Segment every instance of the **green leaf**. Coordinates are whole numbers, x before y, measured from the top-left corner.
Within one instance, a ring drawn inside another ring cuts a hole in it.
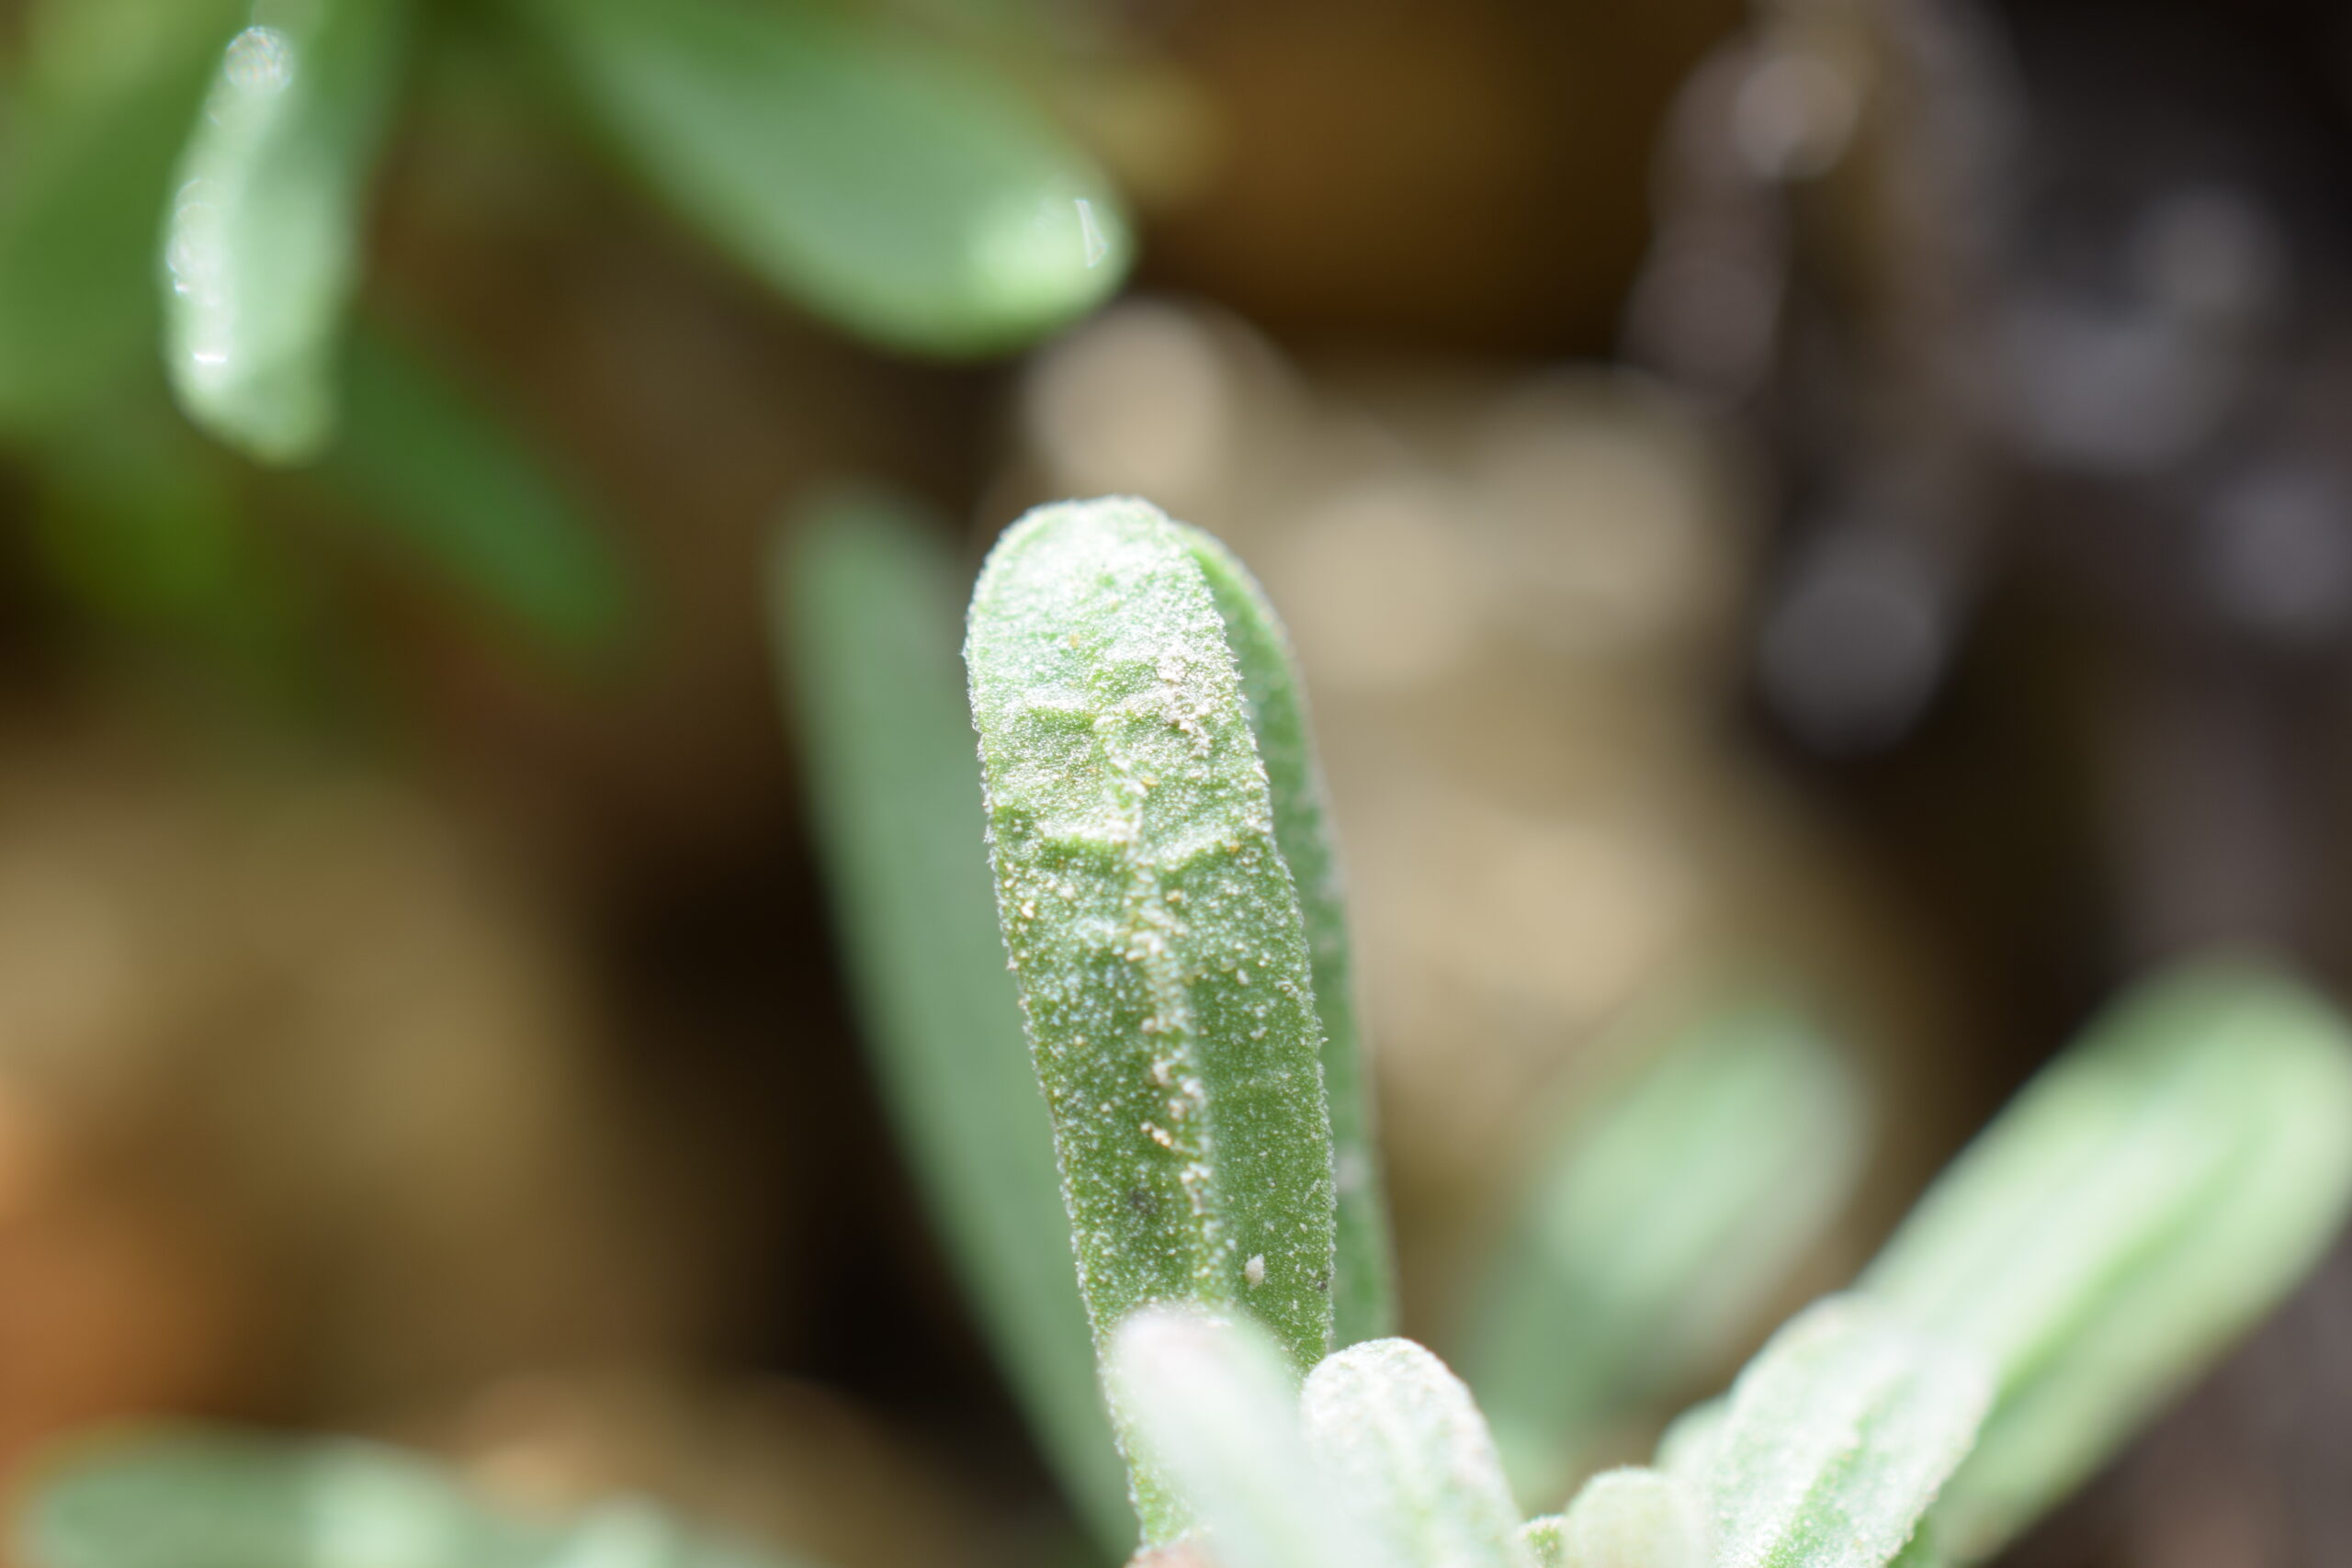
[[[1845,1058],[1787,1006],[1756,999],[1711,1010],[1630,1076],[1567,1109],[1538,1166],[1479,1298],[1463,1361],[1523,1497],[1559,1496],[1593,1432],[1643,1401],[1666,1395],[1731,1352],[1843,1207],[1860,1173],[1868,1131],[1866,1105]]]
[[[1989,1372],[1976,1354],[1914,1332],[1868,1298],[1847,1296],[1819,1302],[1785,1325],[1738,1377],[1706,1467],[1705,1495],[1713,1529],[1714,1568],[1883,1568],[1903,1549],[1940,1487],[1967,1452],[1992,1396]]]
[[[409,21],[407,0],[310,0],[274,10],[277,23],[247,27],[229,41],[182,158],[164,224],[165,360],[175,392],[191,420],[222,441],[266,463],[307,461],[324,447],[335,421],[336,344],[359,264],[366,185],[395,96]]]
[[[1310,952],[1317,1011],[1323,1029],[1322,1067],[1331,1124],[1337,1198],[1334,1338],[1342,1347],[1392,1334],[1395,1317],[1393,1263],[1370,1091],[1363,1066],[1344,895],[1325,782],[1315,752],[1304,690],[1284,627],[1251,574],[1220,542],[1199,529],[1178,525],[1211,589],[1236,658],[1252,733],[1268,775],[1277,845],[1297,890]]]
[[[33,1488],[16,1522],[16,1555],[29,1568],[790,1568],[786,1560],[730,1543],[696,1538],[643,1503],[618,1499],[567,1523],[526,1521],[486,1507],[447,1472],[401,1450],[349,1438],[291,1440],[217,1428],[166,1427],[82,1444],[33,1473]]]
[[[585,652],[611,647],[627,628],[629,606],[625,579],[603,535],[532,453],[491,414],[425,361],[372,332],[361,331],[349,344],[343,426],[318,470],[321,479],[353,501],[390,534],[474,595],[561,649]]]
[[[1518,1536],[1520,1519],[1490,1435],[1466,1387],[1430,1351],[1408,1340],[1391,1338],[1354,1346],[1328,1358],[1306,1379],[1300,1409],[1308,1445],[1348,1510],[1380,1540],[1393,1561],[1408,1568],[1534,1568]]]
[[[965,581],[941,535],[909,504],[877,492],[843,491],[805,508],[777,557],[772,598],[780,663],[792,682],[817,826],[850,969],[885,1095],[942,1233],[1043,1445],[1107,1549],[1124,1554],[1135,1542],[1125,1478],[1102,1403],[1054,1158],[1052,1130],[1027,1054],[1012,979],[1006,970],[985,846],[979,777],[956,635]]]
[[[563,67],[578,96],[620,150],[673,204],[775,287],[843,326],[899,350],[950,355],[988,354],[1017,346],[1085,312],[1117,288],[1130,253],[1125,220],[1103,176],[1007,85],[969,62],[808,0],[516,0]]]
[[[236,0],[40,0],[23,17],[24,55],[9,108],[8,164],[0,208],[0,428],[15,435],[57,431],[77,422],[92,402],[151,363],[158,307],[154,277],[157,215],[170,192],[174,165],[221,45],[245,7]]]
[[[1999,1396],[1980,1444],[1938,1510],[1944,1551],[1962,1562],[1989,1555],[2096,1470],[2153,1410],[2293,1287],[2340,1227],[2352,1188],[2352,1050],[2341,1015],[2302,986],[2253,964],[2211,963],[2181,969],[2138,988],[2030,1085],[1937,1183],[1865,1275],[1861,1287],[1931,1331],[1979,1348],[1996,1369]]]
[[[1525,1528],[1531,1539],[1540,1540],[1548,1556],[1539,1568],[1708,1568],[1705,1524],[1697,1497],[1680,1481],[1657,1470],[1623,1467],[1595,1475],[1582,1486],[1564,1516],[1532,1521]]]
[[[1295,1372],[1285,1353],[1253,1319],[1217,1318],[1189,1307],[1158,1306],[1138,1312],[1119,1326],[1105,1363],[1113,1399],[1157,1490],[1180,1500],[1180,1517],[1198,1521],[1217,1568],[1408,1568],[1387,1558],[1331,1491],[1299,1430]]]
[[[254,523],[232,481],[229,459],[196,437],[170,409],[158,387],[149,396],[115,400],[106,418],[79,421],[38,443],[36,545],[51,581],[108,632],[184,667],[191,656],[252,694],[300,705],[316,697],[322,651],[311,639],[314,608],[282,551]]]
[[[1296,890],[1276,844],[1271,801],[1221,616],[1184,536],[1147,502],[1119,499],[1039,508],[1007,531],[989,556],[975,592],[966,646],[1002,929],[1017,979],[1032,1055],[1051,1111],[1085,1298],[1099,1340],[1140,1305],[1181,1299],[1250,1311],[1269,1325],[1302,1373],[1328,1352],[1332,1330],[1333,1175],[1310,959]],[[1180,1523],[1137,1478],[1147,1540],[1158,1544]]]

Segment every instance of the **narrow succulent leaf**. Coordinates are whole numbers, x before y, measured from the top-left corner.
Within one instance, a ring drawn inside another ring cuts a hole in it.
[[[900,1136],[948,1248],[1045,1450],[1105,1547],[1123,1555],[1135,1542],[1125,1478],[1103,1405],[1054,1159],[1052,1130],[1030,1062],[998,926],[981,823],[981,794],[956,633],[966,581],[941,534],[912,505],[876,491],[840,491],[805,508],[776,559],[772,616],[796,709],[821,848],[873,1059]]]
[[[1134,1314],[1115,1332],[1107,1357],[1108,1382],[1116,1406],[1148,1473],[1179,1506],[1182,1518],[1205,1535],[1209,1557],[1221,1568],[1410,1568],[1385,1557],[1377,1540],[1363,1530],[1330,1490],[1299,1428],[1296,1372],[1283,1349],[1248,1315],[1222,1319],[1187,1306],[1156,1306]],[[1181,1529],[1155,1544],[1170,1544],[1185,1532]]]
[[[1408,1339],[1389,1338],[1345,1348],[1323,1361],[1307,1378],[1301,1401],[1301,1416],[1309,1447],[1345,1507],[1377,1537],[1391,1559],[1408,1568],[1534,1568],[1518,1537],[1520,1518],[1490,1434],[1466,1387],[1432,1353]]]
[[[359,265],[366,187],[389,118],[405,54],[409,0],[312,0],[269,12],[277,20],[247,27],[229,41],[183,156],[164,223],[165,363],[176,395],[194,423],[264,463],[292,463],[312,458],[327,445],[335,418],[337,344]]]
[[[1881,1568],[1895,1557],[1970,1447],[1991,1398],[1991,1377],[1980,1356],[1913,1331],[1867,1298],[1834,1296],[1806,1310],[1777,1334],[1735,1382],[1723,1427],[1714,1440],[1705,1486],[1715,1568]]]
[[[6,180],[0,186],[0,430],[18,437],[77,424],[91,403],[152,365],[159,309],[154,280],[157,217],[169,195],[175,164],[219,53],[246,8],[239,0],[34,0],[11,29],[22,40],[9,103]]]
[[[1659,1470],[1633,1467],[1606,1471],[1586,1481],[1564,1515],[1556,1517],[1555,1568],[1708,1568],[1705,1521],[1697,1494],[1681,1481]]]
[[[1334,1238],[1332,1159],[1309,955],[1296,892],[1276,844],[1267,780],[1250,729],[1233,656],[1208,585],[1176,527],[1146,502],[1119,499],[1039,508],[1007,531],[989,556],[975,592],[966,646],[1001,925],[1017,981],[1032,1055],[1050,1109],[1083,1292],[1099,1343],[1137,1306],[1168,1300],[1248,1310],[1269,1325],[1302,1374],[1329,1349]],[[1163,1542],[1171,1520],[1138,1478],[1147,1540]]]
[[[1579,1447],[1628,1407],[1671,1392],[1730,1354],[1844,1206],[1860,1173],[1868,1134],[1866,1102],[1844,1057],[1789,1007],[1753,999],[1708,1011],[1628,1077],[1566,1109],[1482,1289],[1464,1361],[1522,1497],[1554,1497],[1569,1480]]]
[[[488,1507],[442,1469],[402,1450],[356,1439],[287,1440],[216,1428],[169,1427],[114,1436],[78,1446],[36,1470],[14,1526],[15,1560],[46,1568],[581,1568],[625,1563],[639,1568],[792,1568],[786,1559],[693,1534],[643,1503],[609,1503],[572,1521],[524,1520]]]
[[[319,478],[359,506],[369,519],[459,587],[560,649],[585,653],[615,645],[627,628],[629,609],[625,578],[602,531],[521,439],[430,362],[378,333],[362,329],[348,344],[344,415],[337,438],[320,466]]]
[[[1939,1512],[1944,1551],[1960,1562],[1988,1556],[2098,1467],[2149,1413],[2290,1290],[2341,1226],[2352,1187],[2352,1036],[2335,1010],[2297,983],[2252,964],[2212,963],[2179,970],[2139,988],[2023,1091],[1940,1179],[1864,1277],[1862,1288],[1933,1332],[1979,1348],[1995,1366],[2000,1393],[1977,1451],[1953,1482]]]
[[[940,355],[986,354],[1015,346],[1092,308],[1119,284],[1130,253],[1125,219],[1102,175],[1009,87],[972,63],[809,0],[519,0],[565,70],[584,107],[674,206],[779,289],[841,324],[895,348]]]
[[[1340,863],[1331,828],[1328,792],[1314,745],[1306,696],[1286,631],[1255,579],[1229,550],[1203,530],[1179,525],[1213,593],[1238,664],[1244,700],[1270,786],[1276,841],[1297,890],[1309,947],[1317,1009],[1323,1031],[1322,1066],[1332,1131],[1337,1211],[1333,1295],[1335,1344],[1343,1347],[1392,1334],[1395,1326],[1394,1265],[1369,1082],[1361,1038]]]

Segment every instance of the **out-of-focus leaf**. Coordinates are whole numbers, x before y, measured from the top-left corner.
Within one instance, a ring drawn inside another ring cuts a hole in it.
[[[1980,1444],[1938,1508],[1943,1551],[1963,1562],[1990,1554],[2094,1471],[2154,1408],[2291,1288],[2340,1227],[2352,1187],[2352,1044],[2340,1014],[2302,986],[2252,964],[2210,964],[2176,972],[2139,988],[2029,1086],[1936,1184],[1863,1278],[1862,1288],[1931,1331],[1982,1349],[1997,1371],[1999,1396]]]
[[[1992,1396],[1990,1371],[1976,1353],[1914,1332],[1869,1298],[1846,1296],[1818,1302],[1782,1328],[1739,1376],[1707,1464],[1705,1491],[1715,1568],[1881,1568],[1897,1556],[1973,1441]]]
[[[565,650],[592,651],[610,648],[627,628],[629,607],[625,579],[603,534],[521,440],[429,364],[371,332],[360,331],[348,344],[344,420],[319,469],[322,479],[353,501],[391,536],[476,597]]]
[[[1001,928],[1015,972],[1034,1061],[1046,1095],[1090,1317],[1102,1340],[1138,1305],[1180,1300],[1251,1314],[1275,1333],[1302,1374],[1329,1351],[1334,1235],[1333,1164],[1309,953],[1295,886],[1278,851],[1270,795],[1223,620],[1185,536],[1147,502],[1116,498],[1039,507],[1006,531],[989,557],[974,592],[966,647]],[[1140,1468],[1135,1483],[1147,1540],[1162,1545],[1176,1524]]]
[[[367,179],[394,97],[409,22],[407,0],[309,0],[272,10],[276,22],[247,27],[228,42],[180,164],[164,223],[165,356],[175,390],[192,420],[220,439],[265,462],[305,461],[324,447],[335,419],[336,344],[357,268]]]
[[[681,210],[775,286],[822,314],[886,345],[956,356],[1011,349],[1090,310],[1119,284],[1130,254],[1125,219],[1103,177],[1008,86],[967,62],[807,0],[516,0],[562,64],[580,99],[629,160]]]
[[[0,196],[0,430],[17,435],[61,428],[152,355],[158,312],[154,279],[157,220],[170,188],[174,164],[220,49],[243,10],[238,0],[39,0],[25,12],[22,68],[10,99],[6,171]]]
[[[1328,793],[1314,747],[1303,687],[1283,626],[1252,575],[1221,543],[1202,530],[1180,525],[1217,604],[1237,664],[1248,713],[1271,790],[1276,841],[1296,887],[1308,941],[1317,1011],[1323,1027],[1322,1066],[1331,1126],[1337,1204],[1333,1284],[1334,1343],[1343,1347],[1393,1333],[1395,1314],[1393,1264],[1378,1150],[1361,1050],[1351,954],[1337,849],[1330,828]]]
[[[1346,1508],[1383,1540],[1392,1561],[1419,1568],[1533,1568],[1518,1535],[1520,1518],[1489,1432],[1466,1387],[1430,1352],[1408,1339],[1391,1338],[1363,1343],[1329,1357],[1308,1375],[1301,1400],[1301,1416],[1309,1447]]]
[[[1109,1386],[1128,1430],[1136,1436],[1142,1463],[1206,1535],[1212,1559],[1222,1568],[1398,1568],[1334,1496],[1299,1430],[1295,1374],[1283,1350],[1245,1314],[1227,1322],[1190,1307],[1156,1306],[1134,1314],[1115,1331],[1107,1359]]]
[[[842,491],[805,509],[776,556],[771,600],[780,666],[794,694],[821,849],[879,1078],[937,1223],[1047,1453],[1107,1549],[1125,1554],[1136,1539],[1125,1483],[1102,1402],[1054,1157],[1052,1130],[1030,1060],[999,931],[985,845],[979,779],[957,641],[966,578],[940,536],[910,505],[876,492]]]
[[[15,1558],[28,1568],[584,1568],[588,1564],[627,1564],[628,1568],[791,1568],[787,1561],[730,1543],[698,1539],[645,1504],[624,1501],[605,1505],[569,1523],[525,1521],[483,1506],[447,1472],[401,1450],[354,1439],[288,1440],[213,1429],[169,1428],[90,1443],[39,1472],[16,1522]]]
[[[1641,1468],[1623,1468],[1598,1473],[1581,1487],[1565,1515],[1536,1518],[1524,1528],[1523,1536],[1542,1555],[1537,1568],[1707,1568],[1705,1524],[1697,1497],[1686,1484],[1663,1472]]]
[[[281,553],[256,529],[220,457],[185,428],[153,388],[152,396],[112,402],[106,419],[80,422],[40,443],[35,538],[54,581],[84,611],[138,642],[158,642],[176,653],[196,652],[240,682],[281,696],[298,696],[310,676],[303,596]]]
[[[1631,1404],[1663,1394],[1730,1351],[1843,1206],[1859,1174],[1868,1132],[1864,1100],[1843,1057],[1784,1005],[1753,1002],[1716,1010],[1628,1078],[1570,1110],[1539,1164],[1482,1294],[1463,1361],[1523,1498],[1555,1497],[1567,1483],[1579,1444]]]

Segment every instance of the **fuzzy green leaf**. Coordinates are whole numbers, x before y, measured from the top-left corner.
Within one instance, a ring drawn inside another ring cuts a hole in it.
[[[1430,1351],[1408,1340],[1392,1338],[1360,1344],[1328,1358],[1306,1379],[1300,1407],[1308,1444],[1351,1514],[1378,1536],[1393,1560],[1408,1568],[1533,1568],[1518,1537],[1519,1517],[1491,1436],[1466,1387]]]
[[[1532,1521],[1526,1529],[1529,1539],[1540,1541],[1546,1556],[1538,1568],[1707,1568],[1705,1523],[1697,1496],[1683,1483],[1659,1470],[1623,1468],[1604,1472],[1586,1481],[1565,1514]]]
[[[335,419],[336,344],[358,269],[366,186],[395,96],[409,23],[408,0],[314,0],[277,10],[277,23],[248,27],[230,40],[181,162],[164,225],[165,361],[176,396],[194,423],[265,463],[306,461],[325,447]]]
[[[985,846],[979,779],[956,634],[965,580],[942,536],[908,505],[878,493],[842,491],[807,509],[776,561],[772,619],[782,636],[777,652],[794,692],[821,850],[879,1079],[935,1219],[1043,1445],[1106,1548],[1123,1553],[1135,1542],[1125,1483],[1102,1399],[1054,1159],[1052,1131],[1030,1062],[999,931]]]
[[[622,151],[674,205],[779,289],[842,324],[897,349],[954,356],[1014,348],[1091,308],[1118,286],[1129,256],[1126,222],[1101,174],[1010,88],[970,63],[809,0],[518,0],[565,69],[582,101]]]
[[[402,1450],[353,1439],[289,1440],[210,1428],[174,1427],[121,1435],[78,1447],[33,1475],[33,1488],[16,1522],[15,1555],[29,1568],[790,1568],[785,1559],[734,1544],[695,1537],[643,1503],[609,1502],[571,1521],[523,1520],[483,1506],[448,1472]]]
[[[1818,1302],[1782,1328],[1738,1377],[1705,1468],[1714,1568],[1882,1568],[1897,1555],[1973,1441],[1991,1397],[1990,1375],[1980,1356],[1912,1331],[1868,1298],[1846,1296]]]
[[[1363,1059],[1344,893],[1325,782],[1316,755],[1305,694],[1283,626],[1251,574],[1220,542],[1199,529],[1178,525],[1210,586],[1238,663],[1245,704],[1269,781],[1277,845],[1296,886],[1309,946],[1317,1009],[1323,1031],[1322,1065],[1332,1133],[1337,1201],[1333,1338],[1341,1347],[1393,1334],[1395,1314],[1393,1262],[1370,1090]]]
[[[1996,1369],[1999,1396],[1980,1444],[1938,1510],[1944,1551],[1962,1562],[1989,1555],[2100,1465],[2150,1411],[2292,1288],[2340,1227],[2352,1189],[2352,1047],[2341,1015],[2303,987],[2252,964],[2211,964],[2181,970],[2141,987],[2030,1085],[1940,1179],[1864,1276],[1863,1288],[1933,1332],[1980,1348]]]
[[[318,477],[355,502],[390,535],[455,582],[560,649],[582,653],[610,648],[627,628],[629,608],[626,579],[604,534],[534,453],[496,417],[426,360],[378,333],[362,329],[348,344],[344,421]]]
[[[1864,1100],[1844,1057],[1787,1006],[1757,1000],[1713,1010],[1624,1081],[1570,1107],[1542,1160],[1484,1290],[1464,1361],[1523,1497],[1558,1496],[1580,1446],[1627,1406],[1664,1394],[1730,1352],[1844,1205],[1859,1175],[1868,1131]]]
[[[970,616],[966,656],[980,748],[1001,921],[1017,979],[1032,1055],[1051,1112],[1083,1291],[1099,1341],[1137,1306],[1182,1299],[1252,1313],[1271,1327],[1302,1374],[1329,1349],[1334,1241],[1332,1155],[1310,961],[1297,892],[1277,847],[1266,773],[1257,754],[1223,620],[1183,535],[1147,502],[1120,499],[1039,508],[1005,533],[981,572]],[[1147,1540],[1160,1543],[1180,1522],[1137,1477]]]
[[[1177,1500],[1187,1523],[1196,1521],[1219,1568],[1409,1568],[1388,1559],[1332,1492],[1299,1429],[1296,1374],[1284,1352],[1253,1320],[1216,1318],[1188,1306],[1157,1306],[1139,1311],[1118,1328],[1106,1357],[1109,1387],[1123,1421],[1157,1484]]]

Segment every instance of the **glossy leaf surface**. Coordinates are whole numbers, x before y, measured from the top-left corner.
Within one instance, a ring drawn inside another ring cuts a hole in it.
[[[1099,172],[1010,88],[970,62],[810,0],[517,0],[562,66],[577,96],[620,151],[675,207],[780,290],[851,330],[903,351],[956,355],[1008,350],[1086,311],[1118,286],[1130,247],[1122,209]]]
[[[334,423],[340,329],[359,266],[367,181],[386,125],[405,53],[409,0],[311,0],[270,11],[276,21],[249,26],[229,40],[181,161],[164,226],[165,360],[175,392],[192,420],[220,439],[266,463],[305,461],[324,448]]]

